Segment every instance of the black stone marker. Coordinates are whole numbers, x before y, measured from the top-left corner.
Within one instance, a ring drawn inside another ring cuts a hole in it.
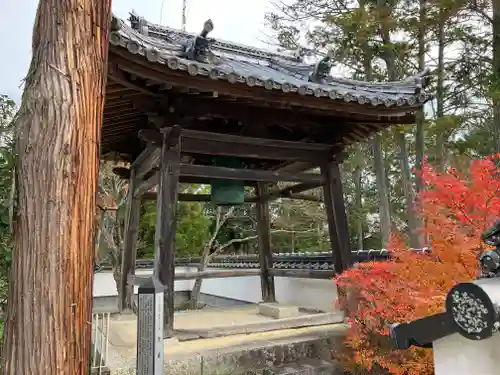
[[[406,349],[411,346],[426,347],[432,347],[433,342],[442,338],[458,333],[467,339],[476,341],[488,339],[500,331],[500,220],[498,220],[491,229],[484,233],[482,239],[488,244],[496,247],[496,249],[484,252],[479,258],[479,262],[481,269],[480,277],[472,282],[460,283],[451,288],[446,296],[445,312],[426,317],[411,322],[392,324],[390,332],[391,340],[394,348],[401,349]]]
[[[137,364],[136,362],[137,375],[164,375],[164,341],[163,328],[164,294],[164,287],[157,281],[151,278],[138,288],[137,330]]]
[[[469,283],[461,283],[456,285],[449,291],[446,301],[446,311],[450,316],[455,326],[458,333],[471,340],[483,340],[490,337],[497,332],[500,325],[500,277],[480,279]]]

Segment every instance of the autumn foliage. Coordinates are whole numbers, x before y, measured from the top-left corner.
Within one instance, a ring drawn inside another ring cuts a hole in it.
[[[388,328],[391,323],[409,321],[443,311],[445,294],[454,284],[475,278],[478,273],[477,254],[485,249],[480,239],[481,235],[500,215],[500,154],[485,159],[472,161],[467,174],[452,169],[439,174],[426,163],[421,173],[426,189],[420,194],[418,214],[423,222],[423,237],[431,251],[428,255],[421,252],[409,251],[402,236],[392,235],[390,250],[393,260],[363,263],[339,276],[335,281],[349,292],[350,324],[346,343],[350,353],[346,358],[349,366],[368,370],[377,369],[398,375],[433,375],[432,349],[412,348],[408,350],[391,350],[388,335]]]

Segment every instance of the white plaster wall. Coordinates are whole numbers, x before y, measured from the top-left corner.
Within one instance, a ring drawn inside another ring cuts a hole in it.
[[[477,341],[469,340],[457,333],[433,342],[433,351],[435,366],[435,375],[500,375],[500,367],[497,362],[500,358],[500,334],[496,334],[485,340]]]
[[[295,278],[275,277],[275,286],[276,298],[279,303],[294,305],[300,307],[329,311],[333,311],[333,304],[337,297],[335,283],[331,280],[324,280]],[[260,278],[259,276],[213,279],[208,279],[203,281],[201,292],[207,294],[230,298],[248,302],[257,303],[262,300]]]
[[[333,304],[337,297],[336,288],[334,282],[330,279],[325,280],[293,278],[276,277],[275,284],[276,297],[279,303],[295,305],[295,306],[326,311],[333,311]],[[261,288],[259,275],[244,277],[209,279],[203,281],[201,292],[206,294],[253,303],[257,303],[261,301]],[[95,274],[94,281],[94,297],[111,296],[117,295],[115,283],[111,272],[100,272]],[[195,280],[190,280],[182,281],[180,280],[175,282],[175,291],[191,291]],[[193,268],[181,267],[177,267],[176,272],[180,273],[197,271]],[[151,270],[137,270],[136,275],[152,275]]]
[[[93,296],[96,297],[112,296],[116,296],[117,294],[116,284],[113,278],[113,275],[111,271],[102,271],[94,274]],[[194,282],[193,280],[179,280],[175,282],[174,287],[175,291],[188,291],[192,290]],[[197,270],[194,268],[183,267],[175,268],[177,272],[194,272]],[[140,276],[149,275],[153,275],[151,270],[140,270],[136,270],[136,275]],[[138,291],[138,286],[135,287],[135,293],[139,292]]]

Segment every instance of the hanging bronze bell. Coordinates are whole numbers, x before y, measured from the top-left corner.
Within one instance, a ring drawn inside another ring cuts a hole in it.
[[[244,204],[244,194],[245,190],[244,181],[236,180],[211,180],[211,199],[213,204],[219,206],[232,206]],[[214,165],[216,166],[229,168],[242,169],[244,164],[239,159],[230,157],[218,157],[214,159]]]

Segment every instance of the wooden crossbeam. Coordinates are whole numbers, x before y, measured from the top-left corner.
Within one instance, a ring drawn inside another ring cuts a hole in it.
[[[278,182],[282,181],[297,182],[306,182],[321,185],[325,179],[321,175],[317,174],[279,172],[262,170],[238,169],[222,167],[199,165],[181,164],[181,176],[202,177],[214,179],[235,180],[248,180],[264,182]]]
[[[182,202],[207,202],[211,201],[211,194],[201,194],[183,193],[179,193],[178,200]],[[290,194],[282,198],[284,198],[317,202],[323,202],[322,198],[311,195],[301,194]],[[157,200],[157,191],[148,191],[143,193],[141,198],[144,200]],[[245,203],[257,203],[257,197],[253,196],[245,196]]]
[[[261,138],[249,137],[183,129],[182,134],[182,152],[187,153],[202,154],[218,156],[228,156],[276,160],[296,160],[314,162],[319,163],[329,159],[331,154],[332,149],[331,145],[301,142],[294,142]],[[154,129],[144,129],[139,131],[139,138],[154,145],[159,145],[161,141],[161,131]],[[161,130],[168,131],[168,127]]]
[[[322,185],[321,183],[313,182],[306,182],[297,184],[280,189],[275,189],[267,193],[263,198],[268,201],[273,200],[279,198],[286,198],[295,199],[295,196],[301,197],[302,192],[316,188]],[[311,199],[304,199],[306,200],[317,201],[319,202],[323,200],[318,197],[310,196]]]
[[[244,277],[261,275],[261,269],[233,269],[231,270],[206,270],[198,272],[189,272],[175,273],[175,280],[190,280],[201,279],[224,278]],[[270,268],[268,273],[272,276],[277,277],[320,279],[330,279],[335,276],[335,272],[332,270],[304,270],[300,269],[294,270]],[[145,276],[129,275],[126,282],[130,285],[140,285],[150,279],[152,276]]]
[[[175,280],[191,280],[200,279],[223,278],[241,277],[252,276],[259,276],[261,272],[260,269],[237,269],[233,270],[224,271],[216,270],[208,270],[197,272],[191,272],[175,273]],[[151,276],[140,276],[132,275],[128,277],[127,282],[132,285],[140,285],[151,278]]]
[[[202,178],[208,180],[213,179],[236,180],[268,182],[290,181],[291,182],[304,182],[309,184],[308,186],[316,187],[322,185],[324,179],[320,174],[297,173],[279,172],[258,170],[240,169],[227,168],[223,167],[208,166],[185,164],[181,164],[180,169],[181,176],[196,178]],[[157,173],[153,173],[150,177],[139,185],[135,191],[134,196],[141,196],[153,188],[158,182],[158,177]],[[281,196],[286,197],[286,195]]]
[[[210,184],[210,180],[205,178],[185,176],[180,176],[179,183],[184,184]],[[123,179],[130,180],[130,169],[125,167],[116,167],[112,169],[116,175]],[[245,186],[255,187],[255,182],[251,181],[244,181]],[[154,170],[157,171],[157,169]]]

